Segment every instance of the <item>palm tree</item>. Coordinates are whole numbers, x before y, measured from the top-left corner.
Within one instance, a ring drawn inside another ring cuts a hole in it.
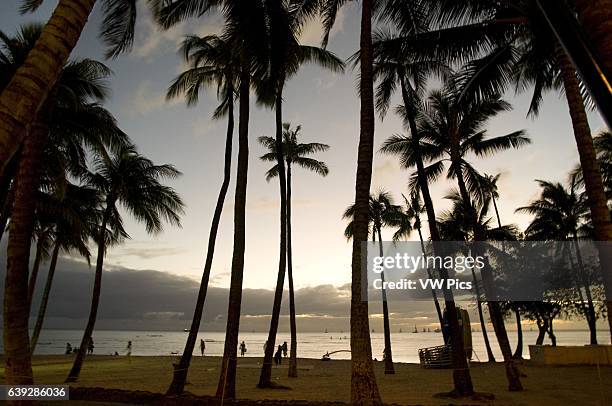
[[[291,219],[292,173],[291,169],[294,164],[305,169],[316,173],[322,176],[327,176],[329,169],[325,163],[308,156],[312,154],[329,150],[329,145],[318,143],[298,143],[298,136],[301,130],[300,124],[294,130],[289,123],[283,123],[283,130],[282,154],[286,165],[286,187],[287,193],[286,197],[287,229],[287,272],[289,287],[290,326],[291,334],[290,356],[288,372],[288,377],[297,377],[297,343],[296,320],[292,259],[292,234]],[[270,151],[259,158],[267,162],[277,162],[276,139],[271,137],[260,137],[259,142]],[[266,181],[279,175],[279,167],[276,163],[266,174]]]
[[[473,90],[482,84],[476,78],[470,77],[469,66],[467,73],[461,71],[448,80],[443,89],[431,93],[428,106],[423,115],[422,122],[422,135],[438,148],[431,148],[429,158],[435,160],[441,157],[446,158],[435,162],[426,169],[435,180],[444,170],[446,159],[450,162],[447,178],[456,178],[461,198],[466,202],[463,207],[467,210],[475,233],[475,241],[485,241],[485,237],[477,226],[477,213],[472,202],[471,194],[476,195],[477,200],[483,200],[481,184],[482,177],[465,158],[467,152],[472,152],[478,156],[487,156],[496,152],[519,147],[530,142],[524,135],[524,131],[518,131],[505,135],[492,138],[488,138],[484,127],[490,118],[501,112],[508,110],[512,107],[497,95],[480,96]],[[499,303],[489,300],[487,304],[495,332],[503,354],[510,391],[522,390],[519,374],[512,360],[512,354]],[[482,275],[486,297],[493,297],[494,287],[490,272],[483,270]]]
[[[435,243],[441,241],[438,225],[435,220],[436,216],[434,207],[429,188],[429,176],[425,169],[423,158],[432,146],[421,139],[420,129],[417,124],[416,115],[412,116],[405,114],[406,119],[409,123],[409,135],[395,135],[386,140],[381,148],[382,153],[399,156],[401,166],[405,168],[417,167],[415,180],[423,197],[425,209],[427,214],[430,237],[433,242],[433,251],[439,255],[444,248]],[[451,351],[453,363],[453,370],[454,394],[461,396],[470,396],[474,391],[463,344],[463,334],[457,319],[453,317],[449,319],[450,337],[444,337],[445,342],[455,343],[451,347]],[[458,314],[452,291],[443,287],[445,306],[448,314]],[[405,107],[406,113],[413,111],[420,115],[424,107],[419,98],[414,97],[409,101],[411,107]],[[442,268],[437,271],[441,278],[448,279],[448,273],[446,269]]]
[[[234,123],[234,103],[239,67],[239,62],[229,42],[218,36],[209,36],[201,38],[192,36],[187,38],[182,42],[181,50],[185,61],[189,64],[189,68],[175,79],[168,91],[168,97],[175,97],[184,94],[189,106],[197,103],[200,89],[205,85],[217,85],[217,95],[221,103],[216,110],[214,115],[215,119],[227,114],[227,125],[224,162],[224,176],[217,200],[210,231],[206,258],[194,314],[185,347],[179,363],[174,365],[174,371],[173,380],[167,392],[169,394],[179,394],[183,392],[193,351],[195,345],[204,307],[215,248],[217,233],[230,180]]]
[[[570,176],[569,188],[561,184],[539,180],[537,181],[542,189],[540,197],[526,206],[518,208],[517,212],[527,213],[535,216],[525,232],[527,238],[532,240],[549,241],[570,241],[574,248],[578,265],[576,274],[580,276],[576,284],[581,297],[584,288],[587,304],[583,306],[582,311],[588,324],[590,333],[590,345],[597,345],[596,323],[597,319],[591,291],[591,284],[585,272],[582,262],[582,257],[578,242],[580,229],[585,223],[589,213],[586,195],[579,193],[577,174]],[[574,268],[571,252],[569,253],[571,263]]]
[[[310,46],[301,45],[298,40],[304,24],[317,10],[317,2],[306,0],[268,2],[267,7],[270,48],[269,65],[270,76],[269,83],[263,83],[271,88],[275,112],[276,134],[275,138],[277,175],[279,179],[281,208],[280,212],[280,254],[277,279],[269,332],[258,387],[265,388],[272,385],[271,376],[273,355],[279,319],[286,268],[287,250],[287,177],[282,151],[283,135],[282,104],[284,87],[291,77],[296,75],[301,65],[308,62],[317,64],[332,71],[343,71],[344,63],[332,53],[321,48]],[[298,374],[295,368],[290,374]]]
[[[215,8],[220,10],[226,22],[222,37],[230,43],[239,62],[238,87],[239,109],[238,140],[239,147],[237,165],[236,188],[234,206],[234,233],[231,278],[223,360],[216,395],[223,400],[235,398],[237,354],[243,274],[244,268],[246,198],[248,167],[248,134],[250,89],[267,73],[267,56],[268,46],[265,8],[262,0],[243,2],[232,0],[178,0],[171,2],[155,1],[155,15],[159,24],[166,29],[190,17],[199,17]]]
[[[102,152],[93,159],[94,172],[84,175],[87,184],[99,192],[103,199],[101,220],[95,238],[98,247],[94,285],[91,306],[88,320],[78,352],[66,382],[74,382],[78,379],[88,345],[95,325],[100,295],[104,258],[108,244],[114,241],[118,242],[127,235],[122,227],[122,219],[118,209],[120,205],[144,225],[148,233],[158,233],[162,231],[164,221],[180,227],[180,216],[183,212],[183,201],[173,189],[160,183],[164,179],[173,179],[182,174],[171,165],[157,165],[137,152],[134,146],[126,147],[113,156]]]
[[[48,150],[63,151],[63,157],[77,152],[77,158],[84,154],[83,145],[98,147],[102,144],[123,139],[123,134],[116,130],[114,119],[109,119],[107,115],[94,121],[90,110],[98,111],[97,102],[103,101],[107,94],[106,79],[110,74],[110,69],[98,62],[86,59],[66,64],[43,107],[33,121],[23,144],[18,163],[12,207],[8,250],[5,316],[5,337],[6,359],[9,381],[15,376],[24,381],[31,381],[30,351],[27,346],[28,340],[29,299],[34,288],[36,268],[28,288],[28,269],[31,241],[34,229],[36,202],[36,192],[49,171],[56,170],[48,159]],[[9,74],[18,66],[28,49],[32,49],[44,30],[40,25],[24,26],[16,37],[10,37],[2,33],[5,50],[0,60],[2,74]],[[85,167],[84,158],[80,160],[66,159],[67,165],[61,159],[53,161],[62,163],[55,168],[66,168],[78,176],[77,166]],[[6,213],[2,221],[6,221]],[[87,115],[87,121],[82,120]]]
[[[368,230],[371,226],[372,241],[375,242],[377,237],[379,242],[379,253],[382,258],[383,252],[382,227],[398,227],[402,221],[402,210],[400,206],[394,204],[392,197],[388,192],[381,191],[374,195],[370,196],[369,202],[368,219],[369,217]],[[389,314],[387,297],[384,285],[381,290],[383,309],[384,335],[385,345],[384,352],[385,370],[385,374],[395,374],[393,363],[391,343]],[[354,238],[356,205],[351,205],[345,211],[343,215],[343,219],[349,219],[350,221],[345,230],[345,236],[349,239]],[[384,272],[379,275],[384,283]]]
[[[97,0],[60,0],[41,34],[40,39],[32,49],[0,94],[0,177],[4,172],[5,168],[24,140],[28,124],[37,116],[60,76],[63,68],[78,40]],[[101,0],[104,12],[104,18],[102,23],[101,38],[108,45],[107,56],[114,57],[129,49],[133,43],[136,14],[136,2]],[[21,12],[25,13],[35,11],[45,0],[22,0]]]
[[[497,220],[498,227],[501,228],[502,226],[501,220],[497,204],[497,199],[499,199],[498,182],[502,174],[493,175],[483,174],[483,183],[484,193],[491,199]],[[520,305],[516,304],[510,303],[510,307],[514,310],[517,326],[517,345],[513,355],[513,359],[522,359],[523,343],[523,336],[520,309]]]
[[[534,92],[529,112],[536,115],[544,91],[562,88],[567,100],[585,183],[585,187],[594,228],[594,236],[597,241],[612,241],[612,225],[600,169],[587,117],[581,84],[573,64],[547,23],[534,0],[528,0],[509,3],[471,0],[456,7],[449,2],[434,2],[433,20],[445,21],[446,27],[426,34],[411,44],[431,58],[433,54],[455,61],[481,56],[470,65],[478,75],[485,78],[481,91],[500,93],[513,81],[519,90],[533,88]],[[599,51],[606,50],[605,39],[611,34],[601,28],[608,11],[597,11],[599,6],[609,5],[609,0],[590,2],[576,0],[577,12],[584,23],[592,23],[587,29]],[[612,308],[612,252],[603,244],[597,244],[608,308]],[[431,40],[436,40],[436,47],[431,47]]]
[[[91,208],[98,207],[99,201],[97,190],[86,187],[69,184],[53,196],[41,193],[39,207],[46,211],[45,216],[50,219],[54,217],[50,231],[52,249],[50,265],[39,309],[35,326],[30,343],[31,353],[34,353],[43,324],[59,254],[61,250],[65,252],[76,251],[89,262],[90,256],[88,242],[98,220],[98,211]]]

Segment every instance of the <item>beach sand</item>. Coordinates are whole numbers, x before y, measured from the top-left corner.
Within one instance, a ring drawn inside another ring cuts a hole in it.
[[[540,367],[524,362],[519,368],[527,375],[522,380],[525,388],[523,392],[508,392],[503,364],[486,364],[474,363],[470,366],[476,391],[495,394],[495,401],[485,403],[521,405],[612,405],[612,367],[573,366],[569,367]],[[238,363],[237,382],[237,394],[239,398],[258,399],[327,400],[348,402],[350,398],[350,361],[322,361],[310,359],[299,359],[299,378],[287,378],[287,359],[281,367],[273,367],[273,379],[280,384],[291,386],[292,390],[261,390],[255,388],[259,375],[260,358],[241,358]],[[172,363],[179,359],[172,357],[131,357],[91,356],[86,359],[79,381],[75,386],[113,388],[131,390],[140,390],[164,393],[171,379]],[[437,405],[453,403],[451,399],[438,399],[433,394],[452,390],[452,370],[428,370],[414,364],[396,364],[396,375],[384,375],[382,362],[376,362],[375,367],[380,391],[384,402],[406,405],[422,404]],[[193,357],[186,390],[196,395],[214,395],[218,379],[220,357]],[[72,356],[51,356],[36,356],[33,361],[36,384],[61,384],[71,366]],[[4,381],[3,373],[0,377],[0,384]]]

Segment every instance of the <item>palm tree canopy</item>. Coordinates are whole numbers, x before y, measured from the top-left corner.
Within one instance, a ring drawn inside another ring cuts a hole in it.
[[[548,240],[563,241],[574,236],[586,222],[590,212],[586,196],[580,192],[577,177],[572,175],[568,187],[561,184],[540,180],[536,180],[542,190],[539,198],[533,201],[527,206],[518,208],[515,212],[531,214],[534,218],[525,231],[526,238],[531,240],[544,241]]]
[[[240,66],[239,59],[231,43],[228,39],[216,35],[204,36],[206,37],[188,36],[181,43],[180,51],[188,68],[174,79],[167,92],[167,99],[173,98],[184,95],[188,106],[192,106],[198,103],[200,90],[206,86],[216,86],[217,96],[221,103],[215,110],[213,117],[218,118],[226,114],[230,100],[234,98]]]
[[[148,233],[160,233],[163,229],[163,222],[167,222],[173,225],[180,226],[180,215],[184,213],[184,203],[178,194],[170,187],[162,184],[161,180],[178,178],[181,174],[173,165],[155,165],[152,161],[137,153],[134,146],[126,148],[112,156],[107,154],[96,155],[93,160],[93,171],[84,176],[87,184],[96,189],[104,196],[106,207],[112,211],[111,219],[116,229],[122,226],[121,216],[116,205],[117,202],[138,221],[144,224]]]
[[[392,227],[396,228],[402,226],[403,219],[401,206],[395,205],[391,195],[388,191],[381,190],[375,194],[371,194],[369,200],[368,213],[370,233],[373,237],[385,227]],[[353,219],[356,208],[354,203],[347,208],[343,214],[343,219],[350,220],[344,232],[345,237],[350,240],[353,236]]]
[[[308,156],[320,152],[328,151],[329,145],[318,143],[300,143],[298,138],[302,127],[299,125],[292,130],[290,123],[283,123],[283,130],[282,154],[287,164],[292,165],[294,164],[308,170],[316,173],[322,176],[327,176],[330,170],[325,163]],[[268,152],[261,156],[260,159],[267,162],[277,162],[277,154],[276,139],[272,137],[263,136],[258,138],[260,144],[266,148]],[[276,164],[266,172],[266,181],[278,176],[278,165]]]

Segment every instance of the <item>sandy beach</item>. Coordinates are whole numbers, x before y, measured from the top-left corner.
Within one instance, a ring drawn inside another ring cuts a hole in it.
[[[525,391],[518,393],[508,392],[503,365],[495,365],[475,363],[471,365],[472,377],[477,391],[495,394],[495,401],[480,403],[506,405],[607,405],[612,401],[612,368],[583,366],[559,367],[540,367],[524,362],[520,369],[526,376],[523,380]],[[259,373],[258,363],[262,360],[254,358],[239,359],[237,377],[237,398],[264,400],[269,399],[283,400],[338,401],[348,402],[350,398],[350,361],[331,361],[327,362],[311,359],[300,359],[299,364],[299,378],[293,379],[287,378],[286,364],[273,369],[273,378],[276,382],[291,387],[291,390],[261,390],[255,388]],[[91,356],[86,360],[79,382],[74,386],[111,388],[164,393],[171,378],[171,364],[177,360],[171,357],[131,357]],[[452,389],[452,372],[448,370],[426,370],[415,364],[396,363],[396,375],[384,375],[382,362],[375,365],[378,382],[384,402],[406,405],[424,404],[437,405],[453,403],[448,399],[439,399],[433,395]],[[187,391],[196,395],[213,395],[218,381],[220,357],[194,357],[190,371]],[[38,356],[34,358],[34,376],[36,384],[57,384],[62,383],[72,363],[72,356]],[[0,381],[4,383],[3,372]]]

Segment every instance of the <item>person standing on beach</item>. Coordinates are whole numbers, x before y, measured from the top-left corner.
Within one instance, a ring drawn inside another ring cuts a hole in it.
[[[285,341],[282,346],[283,356],[283,357],[287,357],[288,353],[288,346],[286,341]]]
[[[90,338],[88,344],[87,354],[92,355],[94,351],[94,343],[92,338]]]
[[[282,361],[282,347],[283,346],[279,345],[277,350],[275,354],[274,355],[275,364],[277,365],[281,365]]]
[[[206,348],[204,339],[201,339],[200,342],[201,355],[204,356],[205,348]]]
[[[65,354],[68,355],[72,353],[72,347],[70,343],[68,343],[70,342],[66,343],[66,347]]]
[[[131,363],[132,345],[132,341],[128,341],[128,343],[126,349],[126,356],[127,356],[130,363]]]
[[[242,341],[240,345],[240,349],[241,357],[245,357],[244,356],[247,351],[246,345],[244,341]]]

